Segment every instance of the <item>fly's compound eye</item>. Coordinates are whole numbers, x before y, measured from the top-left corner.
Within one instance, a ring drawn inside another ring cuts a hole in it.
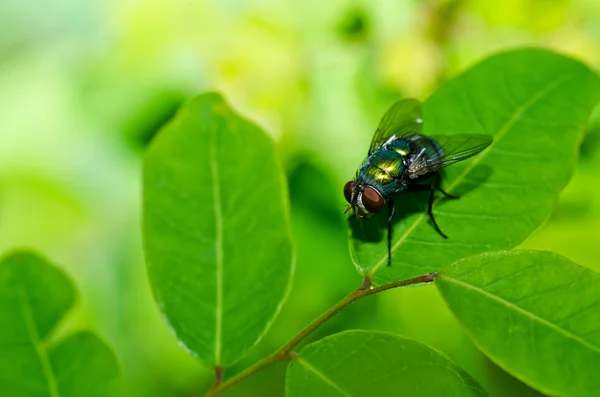
[[[367,186],[364,190],[362,194],[362,203],[365,209],[372,213],[379,212],[383,208],[384,204],[384,200],[380,193],[371,187]]]
[[[344,195],[348,203],[351,203],[352,191],[354,185],[354,181],[350,181],[346,183],[344,187]]]

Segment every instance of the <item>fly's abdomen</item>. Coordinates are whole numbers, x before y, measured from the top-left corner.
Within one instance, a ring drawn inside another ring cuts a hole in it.
[[[442,148],[440,146],[435,140],[425,136],[421,136],[417,135],[417,136],[412,137],[410,144],[410,151],[415,155],[420,155],[422,157],[429,159],[436,158],[440,157],[444,155]]]
[[[443,158],[444,154],[442,148],[435,140],[424,136],[416,135],[409,138],[410,150],[408,172],[409,176],[413,179],[439,169],[439,167],[435,168],[427,165],[434,163],[437,160]]]

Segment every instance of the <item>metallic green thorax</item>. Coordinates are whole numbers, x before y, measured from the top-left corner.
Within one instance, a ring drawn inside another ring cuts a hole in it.
[[[430,159],[433,157],[443,156],[443,153],[437,142],[430,138],[418,135],[404,138],[391,139],[372,153],[366,160],[359,170],[356,179],[359,184],[374,187],[387,200],[391,194],[400,192],[405,189],[408,182],[408,170],[412,163],[420,161],[422,159]]]

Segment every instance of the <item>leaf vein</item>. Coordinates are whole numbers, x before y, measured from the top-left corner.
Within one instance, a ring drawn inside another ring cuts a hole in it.
[[[215,317],[215,365],[220,364],[221,358],[222,321],[223,299],[223,220],[223,216],[222,212],[219,182],[219,172],[216,151],[216,128],[210,129],[210,143],[209,148],[211,173],[212,177],[214,210],[215,215],[216,229],[215,249],[216,253],[216,294]]]
[[[440,277],[447,281],[460,285],[466,288],[477,292],[495,301],[500,303],[513,310],[540,323],[553,330],[564,335],[565,336],[598,353],[600,353],[600,347],[587,341],[581,337],[563,328],[559,325],[536,315],[510,302],[479,287],[469,284],[465,282],[442,274]]]
[[[411,238],[411,239],[407,240],[407,242],[411,243],[427,245],[440,246],[447,246],[448,244],[445,240],[437,242],[435,241],[428,241]],[[453,241],[452,244],[454,246],[459,246],[471,248],[489,248],[489,245],[485,244],[474,244],[464,243]]]
[[[335,389],[341,394],[347,397],[351,397],[353,396],[342,388],[340,386],[314,367],[305,360],[298,356],[295,360],[300,364],[313,373],[319,378],[330,386]]]
[[[35,322],[31,310],[26,301],[26,293],[25,289],[18,290],[18,297],[20,309],[26,324],[27,331],[31,342],[34,346],[42,367],[43,372],[48,384],[48,389],[51,397],[60,397],[56,379],[54,374],[46,351],[41,345],[41,341],[35,325]]]

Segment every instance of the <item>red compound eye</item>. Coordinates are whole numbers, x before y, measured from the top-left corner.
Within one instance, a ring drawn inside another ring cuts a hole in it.
[[[351,203],[352,191],[354,185],[354,181],[350,181],[346,183],[344,187],[344,195],[348,203]]]
[[[362,204],[369,212],[374,213],[379,212],[383,208],[384,204],[384,200],[380,193],[368,186],[364,190],[362,196]]]

